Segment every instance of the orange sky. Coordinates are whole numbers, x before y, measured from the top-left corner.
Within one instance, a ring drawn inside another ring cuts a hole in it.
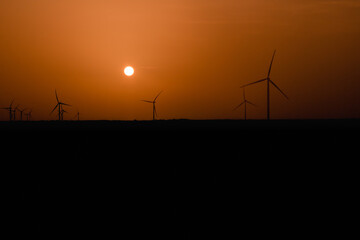
[[[271,93],[271,118],[360,118],[360,70],[359,66],[360,52],[360,1],[354,0],[150,0],[61,0],[0,0],[0,106],[5,107],[14,99],[16,104],[33,109],[33,120],[56,119],[56,114],[48,116],[56,103],[54,92],[55,87],[62,101],[74,105],[64,119],[72,118],[78,108],[82,119],[139,120],[152,119],[152,107],[140,99],[150,100],[163,90],[157,104],[158,117],[162,119],[184,118],[197,119],[230,119],[243,118],[243,110],[231,110],[242,101],[241,85],[266,77],[273,50],[277,49],[271,79],[290,97],[289,102],[272,88]],[[266,117],[266,84],[262,83],[247,88],[247,99],[258,106],[248,108],[248,118],[262,119]],[[123,69],[127,64],[135,67],[135,75],[130,78],[124,76]],[[8,113],[1,109],[0,120],[8,120]]]

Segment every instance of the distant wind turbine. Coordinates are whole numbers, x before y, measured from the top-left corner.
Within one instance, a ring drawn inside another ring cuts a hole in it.
[[[79,110],[73,118],[74,120],[76,117],[77,121],[79,121],[79,114],[80,116],[79,112]]]
[[[27,121],[31,120],[32,113],[32,109],[29,109],[31,110],[27,113],[25,113],[26,117],[27,117]]]
[[[60,112],[61,114],[61,120],[65,120],[63,118],[64,113],[67,113],[67,111],[65,111],[62,107]]]
[[[56,106],[53,109],[50,114],[51,115],[56,109],[57,107],[58,109],[58,118],[59,118],[58,120],[60,121],[62,117],[61,118],[62,114],[62,107],[63,105],[70,106],[72,105],[70,105],[59,101],[56,90],[55,89],[55,94],[57,102]]]
[[[16,118],[16,111],[20,109],[18,107],[21,105],[17,105],[13,110],[13,119],[15,122]]]
[[[270,75],[274,58],[276,51],[275,49],[274,54],[273,54],[269,69],[267,77],[263,79],[247,84],[242,86],[241,88],[243,88],[250,85],[258,83],[265,81],[267,82],[267,118],[269,121],[270,117],[270,95],[269,93],[270,83],[278,90],[279,90],[282,95],[287,99],[289,99],[283,91],[270,79]]]
[[[236,110],[237,109],[244,104],[244,117],[245,121],[247,119],[246,115],[247,111],[247,104],[252,104],[250,105],[256,106],[256,105],[247,100],[246,101],[245,92],[245,88],[243,88],[243,99],[244,99],[242,103],[241,103],[236,107],[232,110]]]
[[[161,92],[155,97],[153,101],[144,100],[140,100],[148,103],[152,103],[153,105],[153,120],[155,120],[155,118],[157,115],[156,108],[155,103],[156,105],[156,100],[163,91],[159,91]]]
[[[9,106],[10,107],[0,108],[2,109],[10,111],[9,112],[9,121],[12,121],[13,117],[13,108],[12,107],[14,100],[12,100],[12,101]]]
[[[25,108],[23,109],[18,109],[20,113],[20,120],[22,121],[23,112],[27,109]]]

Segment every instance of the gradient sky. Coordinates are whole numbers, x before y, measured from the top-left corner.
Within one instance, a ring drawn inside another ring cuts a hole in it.
[[[232,111],[242,100],[241,85],[266,77],[272,53],[277,48],[271,79],[290,97],[289,102],[272,87],[271,92],[271,118],[360,118],[360,1],[356,0],[133,0],[126,1],[118,0],[0,0],[0,106],[5,107],[14,99],[16,104],[33,109],[33,120],[56,119],[56,114],[48,116],[56,103],[54,92],[57,88],[60,99],[74,106],[64,118],[71,119],[79,108],[82,119],[139,120],[152,118],[152,106],[139,100],[144,99],[150,100],[163,90],[157,104],[158,117],[162,119],[184,118],[197,119],[230,119],[243,118],[243,110]],[[266,83],[247,87],[247,99],[258,106],[248,108],[248,118],[261,119],[266,117]],[[124,76],[123,69],[127,64],[135,67],[135,75],[130,78]],[[8,113],[4,109],[0,113],[0,120],[8,120]]]

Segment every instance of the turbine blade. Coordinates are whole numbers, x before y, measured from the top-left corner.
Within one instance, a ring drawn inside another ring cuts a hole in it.
[[[10,105],[10,109],[12,107],[14,100],[15,99],[13,99]]]
[[[276,51],[276,49],[273,54],[269,69],[269,71],[267,76],[269,79],[271,71],[274,58]]]
[[[270,81],[272,85],[273,83],[273,86],[277,88],[282,94],[285,98],[289,100],[289,99],[285,93],[271,80]]]
[[[163,91],[159,91],[161,92],[155,97],[154,102],[156,101],[156,100]]]
[[[141,101],[149,103],[154,103],[151,101],[145,100],[141,100]]]
[[[59,103],[59,101],[56,90],[55,88],[55,94],[57,102]]]
[[[71,105],[64,103],[59,103],[62,105],[71,106]]]
[[[59,104],[60,103],[58,103],[51,112],[50,115],[55,111]]]
[[[238,105],[238,106],[233,109],[233,111],[234,111],[244,104],[246,102],[242,102],[242,103]]]
[[[243,88],[250,85],[262,82],[263,81],[267,80],[267,78],[263,79],[247,84],[242,86],[239,88]]]
[[[245,102],[245,88],[243,88],[243,98]]]
[[[251,102],[246,100],[246,102],[256,107],[256,105]]]

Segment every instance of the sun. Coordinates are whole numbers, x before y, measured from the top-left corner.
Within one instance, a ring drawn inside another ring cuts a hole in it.
[[[134,73],[134,68],[130,66],[127,66],[124,70],[125,75],[128,76],[132,76]]]

